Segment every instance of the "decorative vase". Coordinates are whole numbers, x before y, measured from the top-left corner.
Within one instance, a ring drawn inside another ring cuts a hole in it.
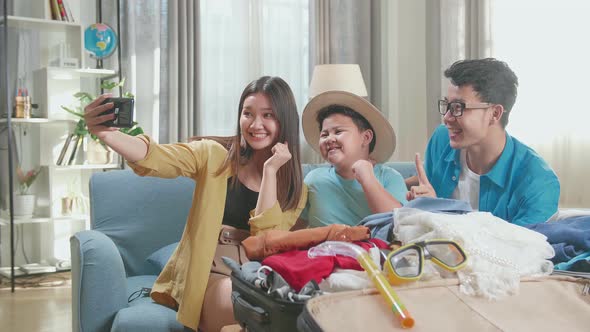
[[[73,203],[73,199],[70,197],[63,197],[61,200],[62,212],[61,210],[62,215],[66,216],[71,215],[72,211]]]
[[[35,195],[31,194],[27,194],[23,195],[18,194],[13,196],[14,202],[13,201],[14,216],[32,216],[34,212],[35,206]]]
[[[98,142],[93,140],[89,140],[87,144],[86,158],[88,164],[107,164],[112,163],[113,159],[113,152]]]

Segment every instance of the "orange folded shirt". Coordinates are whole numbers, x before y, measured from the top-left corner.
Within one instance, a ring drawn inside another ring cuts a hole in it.
[[[300,249],[306,249],[326,241],[340,241],[349,242],[365,240],[370,238],[370,232],[368,227],[364,226],[352,226],[337,224],[328,226],[298,230],[297,231],[271,230],[257,236],[250,236],[241,243],[245,250],[249,260],[261,260],[269,256],[277,253]]]

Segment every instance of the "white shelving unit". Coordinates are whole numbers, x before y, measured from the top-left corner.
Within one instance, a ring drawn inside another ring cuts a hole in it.
[[[38,109],[34,110],[32,119],[12,118],[11,122],[16,138],[16,149],[24,171],[41,166],[41,172],[28,192],[36,195],[35,212],[30,216],[14,216],[18,239],[22,248],[16,248],[16,266],[26,263],[20,250],[25,251],[29,262],[38,262],[70,259],[69,248],[69,237],[76,232],[89,228],[88,184],[89,178],[94,172],[119,168],[120,162],[118,156],[114,155],[114,160],[107,164],[89,164],[86,158],[87,143],[84,141],[72,164],[60,167],[56,162],[66,139],[73,131],[79,119],[63,110],[61,106],[75,108],[77,102],[73,95],[79,91],[89,91],[99,93],[99,79],[116,76],[116,70],[88,68],[85,63],[83,45],[83,27],[78,23],[65,22],[39,18],[8,16],[7,23],[9,33],[25,34],[38,42],[30,52],[37,52],[38,60],[36,66],[26,69],[30,81],[27,87],[33,103],[38,105]],[[7,226],[10,222],[8,211],[4,210],[0,212],[0,220],[2,249],[0,258],[3,266],[10,264],[9,249],[10,240]],[[55,59],[57,48],[65,49],[68,58],[76,59],[79,68],[63,68],[51,66]],[[63,197],[74,197],[73,209],[64,213],[62,202]],[[4,117],[0,122],[0,126],[8,121]],[[9,55],[9,66],[14,65]],[[95,87],[95,91],[88,89],[89,85]]]

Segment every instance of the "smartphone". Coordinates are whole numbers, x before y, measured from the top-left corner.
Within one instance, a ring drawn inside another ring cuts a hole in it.
[[[100,124],[108,127],[131,128],[133,125],[134,99],[130,98],[116,97],[118,98],[108,98],[104,100],[102,104],[111,102],[114,104],[113,108],[103,112],[100,115],[115,113],[115,118],[111,120],[106,121]]]

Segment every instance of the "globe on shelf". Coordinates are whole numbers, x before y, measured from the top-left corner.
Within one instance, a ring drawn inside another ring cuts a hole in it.
[[[103,59],[113,54],[117,46],[117,36],[111,27],[103,23],[95,23],[86,28],[84,35],[84,47],[91,55],[93,57],[97,59]]]

